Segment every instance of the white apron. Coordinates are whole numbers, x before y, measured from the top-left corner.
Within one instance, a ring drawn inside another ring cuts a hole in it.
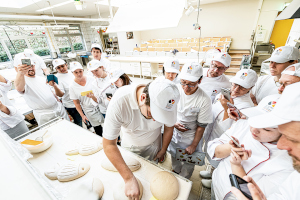
[[[95,127],[101,125],[101,123],[104,123],[104,118],[100,111],[99,107],[98,106],[91,108],[93,107],[86,107],[82,105],[81,104],[83,111],[84,109],[84,113],[90,122],[93,127]]]

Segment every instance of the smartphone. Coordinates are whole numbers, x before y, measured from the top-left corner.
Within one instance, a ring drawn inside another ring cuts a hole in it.
[[[240,148],[242,148],[240,144],[229,135],[225,132],[223,133],[228,137]]]
[[[230,92],[231,94],[230,89],[225,88],[221,88],[221,92],[223,96],[224,94],[224,97],[228,100],[230,100],[231,97]]]
[[[112,98],[112,93],[106,93],[107,98]]]
[[[232,104],[228,102],[227,103],[228,107],[231,108],[236,109],[234,111],[238,114],[237,118],[240,119],[242,115],[241,114],[237,108],[235,108],[237,107]]]
[[[192,129],[186,126],[183,128],[190,130]]]
[[[88,130],[89,129],[92,127],[91,123],[87,120],[84,122]]]
[[[22,65],[26,65],[31,66],[31,60],[29,59],[21,59]]]
[[[253,200],[252,195],[251,197],[251,193],[247,185],[249,183],[247,182],[243,179],[233,174],[230,174],[229,177],[230,181],[232,186],[235,187],[241,191],[248,199]]]
[[[55,75],[51,74],[46,76],[48,77],[47,78],[48,82],[53,81],[57,84],[58,84],[58,79]]]

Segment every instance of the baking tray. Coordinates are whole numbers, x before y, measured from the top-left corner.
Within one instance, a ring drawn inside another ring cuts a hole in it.
[[[37,173],[43,175],[45,170],[56,163],[64,164],[65,163],[81,162],[90,164],[91,167],[88,173],[82,177],[73,181],[67,182],[60,182],[57,180],[46,180],[57,192],[61,194],[63,198],[67,197],[72,189],[85,180],[96,177],[102,181],[104,186],[104,194],[102,198],[104,200],[109,200],[113,199],[113,191],[115,186],[123,180],[119,173],[105,170],[101,167],[101,163],[105,156],[104,151],[102,150],[90,156],[83,156],[79,155],[73,156],[67,156],[65,153],[69,146],[71,146],[76,143],[89,143],[98,140],[102,141],[102,138],[93,133],[74,124],[66,120],[59,120],[50,125],[45,127],[40,130],[31,133],[19,140],[23,140],[27,138],[34,138],[42,134],[47,130],[52,133],[53,141],[53,145],[47,150],[37,154],[33,154],[32,158],[28,159],[28,162],[36,169]],[[141,164],[141,168],[133,173],[141,182],[144,188],[142,200],[149,200],[152,196],[150,189],[150,180],[155,174],[161,171],[169,171],[129,151],[119,147],[122,155],[130,156],[138,160]],[[188,199],[188,198],[192,185],[191,181],[173,173],[173,174],[178,180],[180,190],[177,199],[180,200]]]

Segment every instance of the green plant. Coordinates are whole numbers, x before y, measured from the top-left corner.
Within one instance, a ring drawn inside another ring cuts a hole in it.
[[[74,43],[73,46],[75,51],[78,50],[82,50],[83,48],[83,47],[82,43]]]
[[[50,55],[50,50],[46,48],[39,48],[41,49],[34,50],[34,52],[36,55],[43,56]]]
[[[60,53],[64,53],[71,52],[71,48],[69,47],[61,47],[60,49],[59,47]]]
[[[0,52],[0,62],[5,62],[9,61],[9,59],[6,53],[4,52]]]

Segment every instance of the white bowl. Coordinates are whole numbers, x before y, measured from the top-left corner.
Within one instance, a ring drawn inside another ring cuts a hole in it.
[[[51,147],[51,146],[53,143],[52,133],[49,130],[46,135],[43,138],[43,143],[42,143],[38,145],[30,145],[22,144],[22,146],[23,146],[28,150],[29,150],[30,153],[39,153],[44,151]],[[37,138],[32,136],[27,138],[26,139],[36,140],[35,139]],[[42,132],[40,136],[43,136],[41,135],[45,132]]]

